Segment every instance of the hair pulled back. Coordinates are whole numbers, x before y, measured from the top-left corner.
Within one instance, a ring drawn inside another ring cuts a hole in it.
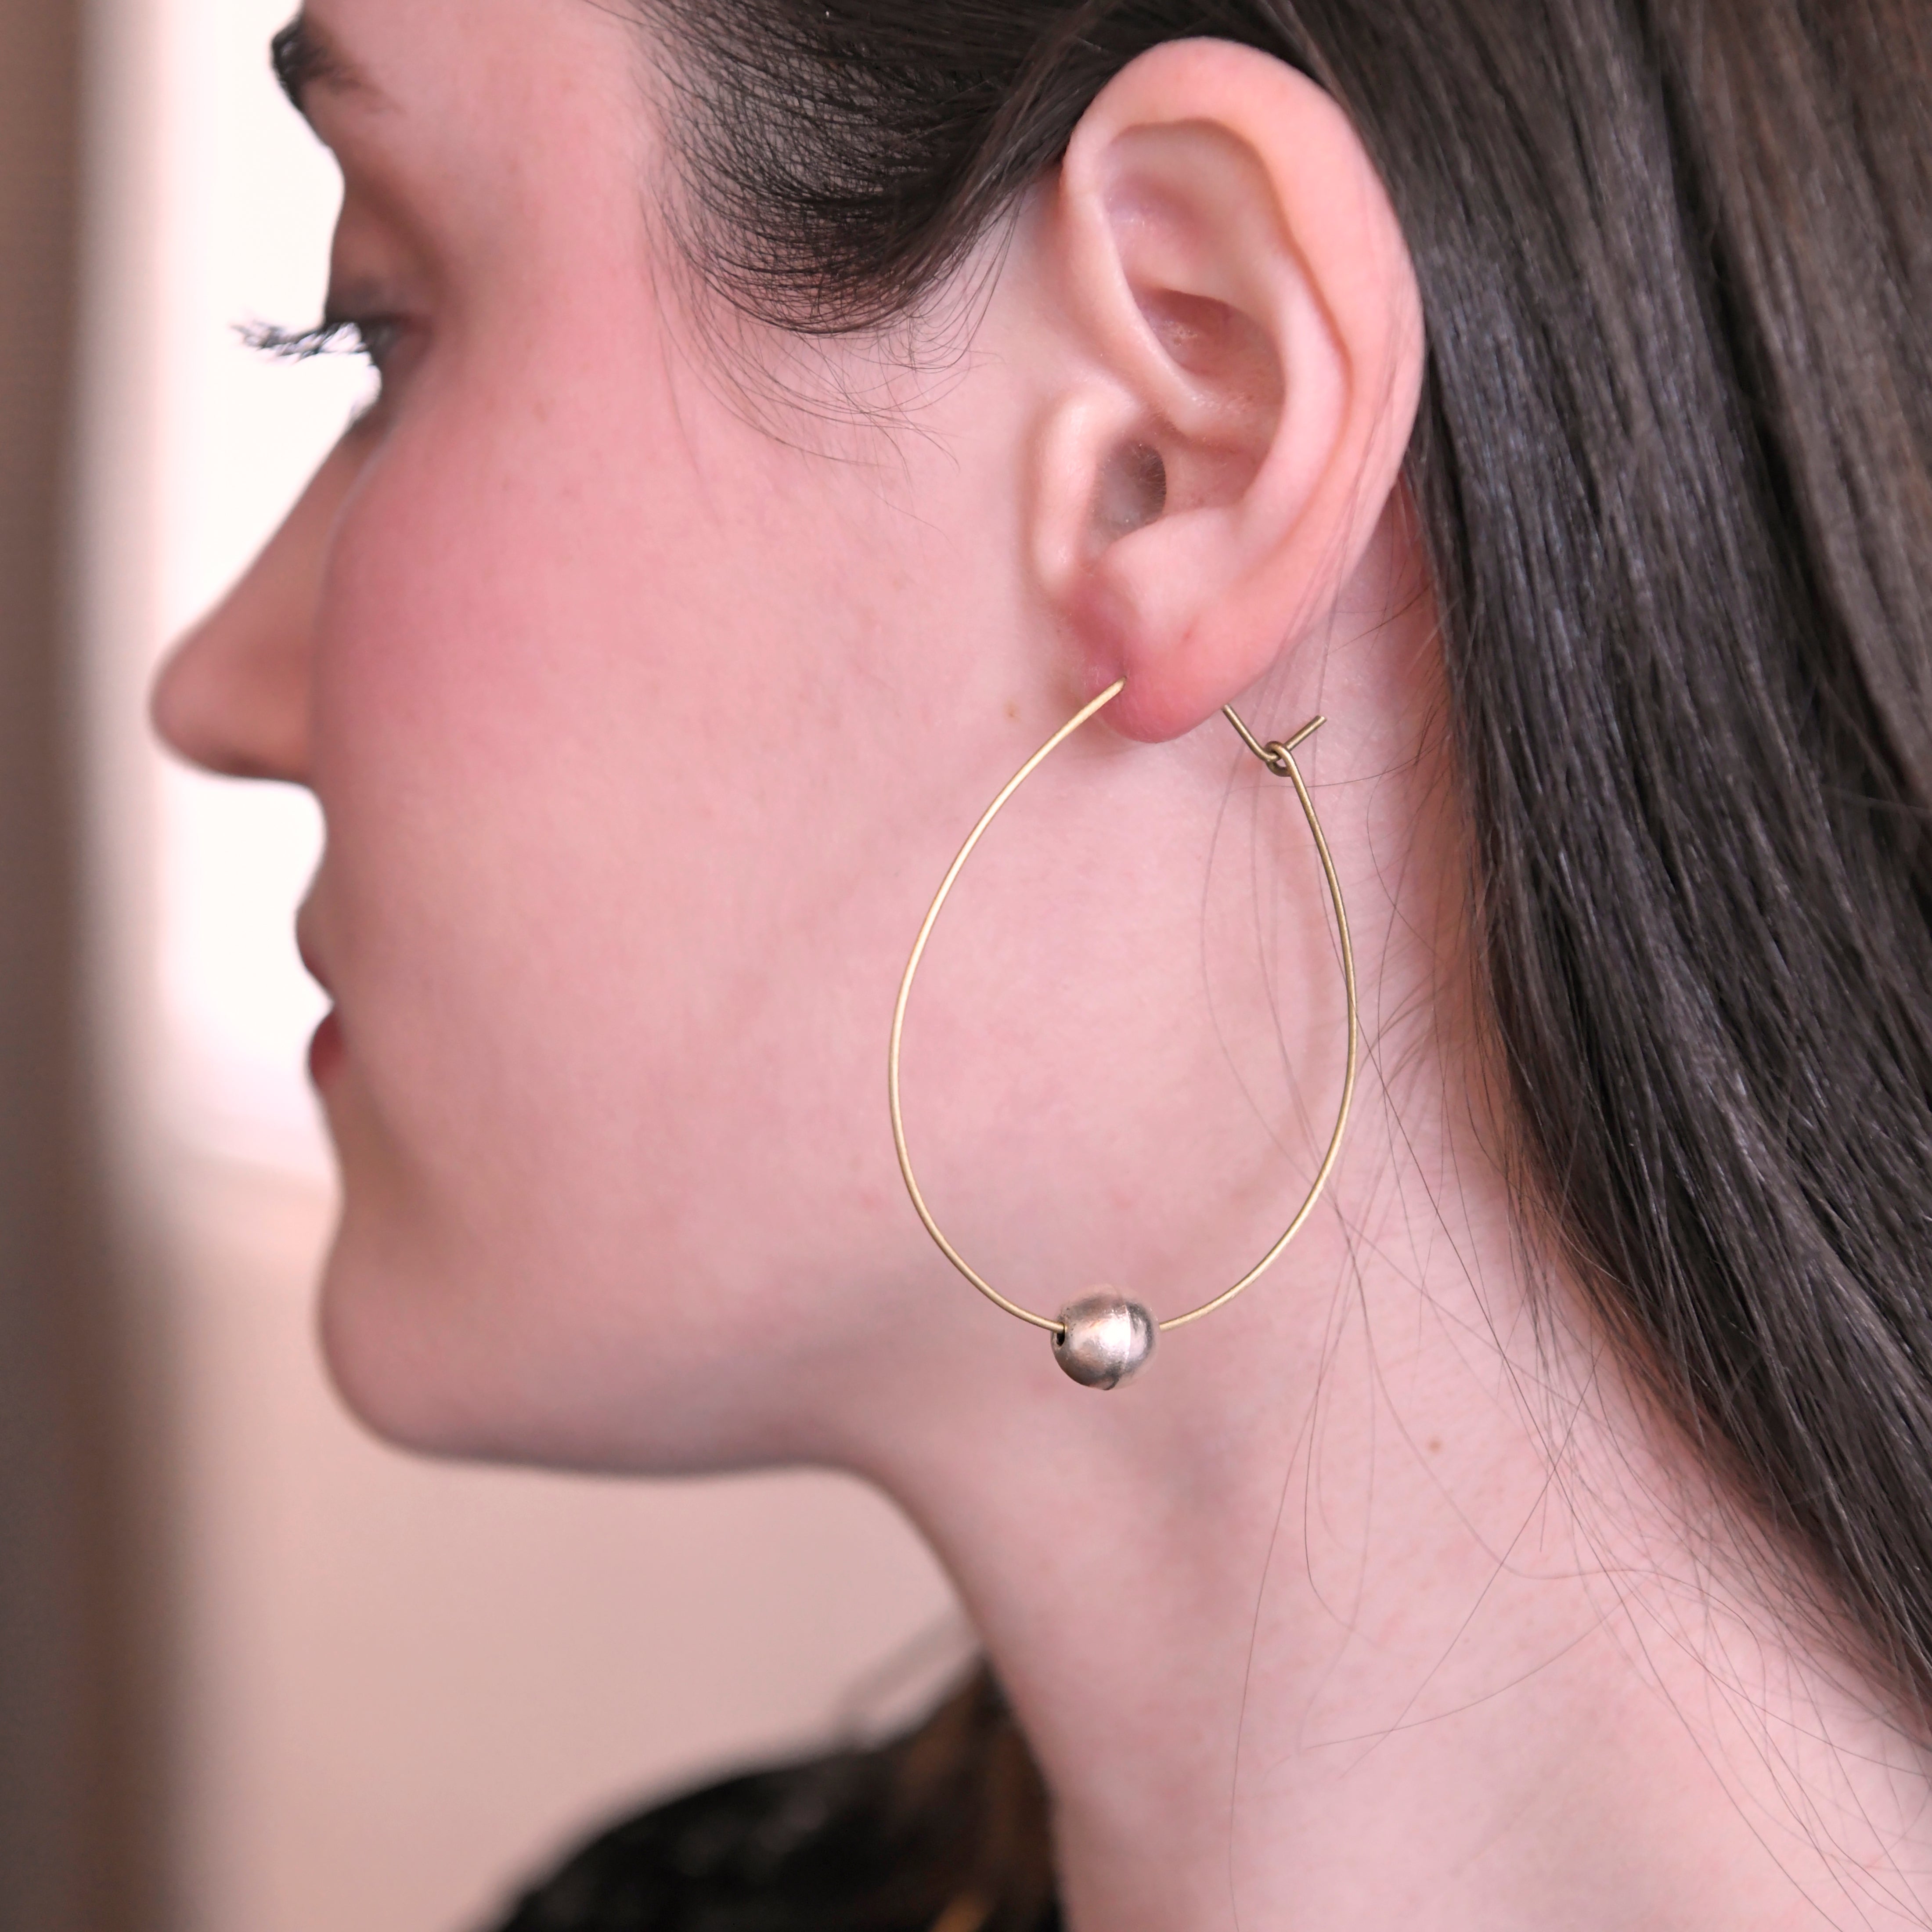
[[[830,334],[907,316],[1060,154],[1088,102],[1134,56],[1165,40],[1209,34],[1266,50],[1309,74],[1346,108],[1380,170],[1412,250],[1429,327],[1429,370],[1408,468],[1439,596],[1454,751],[1472,845],[1480,992],[1522,1160],[1522,1208],[1589,1286],[1609,1329],[1781,1548],[1798,1552],[1922,1725],[1932,1706],[1932,16],[1920,0],[638,0],[670,28],[692,259],[715,291],[757,319]]]

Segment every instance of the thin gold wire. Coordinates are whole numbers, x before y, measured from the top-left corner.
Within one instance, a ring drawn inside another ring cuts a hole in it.
[[[1318,716],[1286,741],[1259,742],[1230,706],[1222,710],[1244,744],[1275,776],[1288,777],[1294,788],[1322,863],[1336,924],[1346,994],[1348,1048],[1346,1073],[1334,1129],[1312,1183],[1290,1223],[1258,1263],[1232,1286],[1186,1312],[1158,1324],[1162,1333],[1192,1322],[1221,1307],[1256,1282],[1272,1266],[1304,1226],[1318,1201],[1336,1162],[1352,1104],[1359,1060],[1358,1002],[1354,956],[1341,887],[1331,853],[1294,751],[1327,721]],[[898,989],[889,1048],[889,1094],[894,1142],[900,1170],[914,1208],[929,1235],[954,1267],[991,1302],[1024,1322],[1056,1334],[1064,1331],[1062,1322],[1031,1311],[1000,1293],[966,1262],[939,1227],[919,1187],[904,1132],[901,1099],[900,1060],[904,1021],[914,979],[940,914],[968,860],[993,820],[1024,782],[1063,742],[1125,690],[1121,679],[1088,703],[1027,760],[988,806],[952,861],[922,922]]]

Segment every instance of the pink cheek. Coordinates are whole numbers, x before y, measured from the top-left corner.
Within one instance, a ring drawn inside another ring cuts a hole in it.
[[[352,506],[338,534],[317,664],[319,722],[328,753],[439,772],[443,781],[478,778],[477,761],[497,775],[542,742],[569,740],[588,693],[648,646],[650,623],[664,609],[664,506],[622,445],[602,448],[565,436],[527,410],[502,412],[490,433],[491,412],[480,408],[442,425],[409,426]]]
[[[718,765],[705,736],[718,731],[712,669],[692,643],[710,627],[703,603],[729,573],[713,568],[706,498],[664,464],[647,464],[605,419],[560,423],[560,406],[542,422],[531,410],[482,410],[410,428],[370,470],[338,530],[321,617],[315,664],[315,781],[330,823],[329,893],[340,925],[350,1028],[378,1063],[364,1070],[430,1138],[470,1130],[489,1107],[480,1090],[535,1078],[502,1016],[616,1002],[599,961],[639,956],[635,908],[671,893],[680,855],[664,830]]]

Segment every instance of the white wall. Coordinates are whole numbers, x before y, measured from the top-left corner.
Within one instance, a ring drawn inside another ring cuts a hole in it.
[[[931,1675],[960,1654],[948,1592],[928,1557],[888,1508],[856,1486],[815,1475],[681,1486],[603,1484],[414,1464],[368,1442],[324,1387],[310,1337],[309,1287],[331,1211],[326,1154],[299,1068],[319,1002],[295,959],[289,926],[319,836],[313,806],[297,793],[224,784],[164,766],[145,742],[140,694],[164,642],[209,602],[268,532],[340,425],[364,380],[350,364],[264,364],[236,342],[238,321],[310,322],[319,311],[335,184],[332,165],[274,89],[264,50],[290,0],[98,0],[89,406],[81,480],[92,538],[76,588],[94,645],[83,694],[92,724],[97,999],[102,1069],[138,1269],[130,1316],[171,1592],[175,1848],[183,1932],[434,1932],[467,1924],[561,1838],[650,1786],[826,1730],[866,1672],[910,1643]]]
[[[330,158],[284,102],[267,70],[266,40],[290,11],[285,0],[151,0],[161,26],[154,68],[158,256],[152,314],[159,351],[154,486],[155,642],[177,634],[213,602],[268,536],[367,386],[367,374],[352,358],[327,358],[291,367],[250,353],[236,338],[237,323],[267,320],[299,327],[318,319],[326,284],[326,242],[339,190]],[[290,922],[320,842],[317,815],[308,796],[288,788],[224,784],[166,765],[160,780],[158,958],[166,1106],[172,1128],[202,1145],[323,1175],[328,1171],[312,1103],[301,1072],[302,1045],[323,1010],[290,945]]]

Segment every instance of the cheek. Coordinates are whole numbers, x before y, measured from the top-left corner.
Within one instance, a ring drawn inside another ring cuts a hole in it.
[[[801,1320],[859,1228],[893,1204],[890,1149],[877,1130],[878,1032],[905,938],[898,906],[869,892],[902,761],[892,716],[898,612],[854,605],[848,586],[878,578],[879,500],[826,484],[816,463],[743,428],[695,387],[651,381],[664,359],[627,344],[598,382],[539,387],[530,370],[456,407],[428,397],[371,467],[338,535],[316,651],[314,759],[330,844],[316,900],[317,935],[340,1004],[349,1056],[328,1097],[343,1153],[348,1209],[326,1316],[338,1372],[379,1426],[437,1446],[596,1456],[608,1445],[568,1440],[561,1390],[579,1415],[636,1402],[640,1297],[647,1299],[659,1359],[720,1400],[745,1342],[796,1298]]]

